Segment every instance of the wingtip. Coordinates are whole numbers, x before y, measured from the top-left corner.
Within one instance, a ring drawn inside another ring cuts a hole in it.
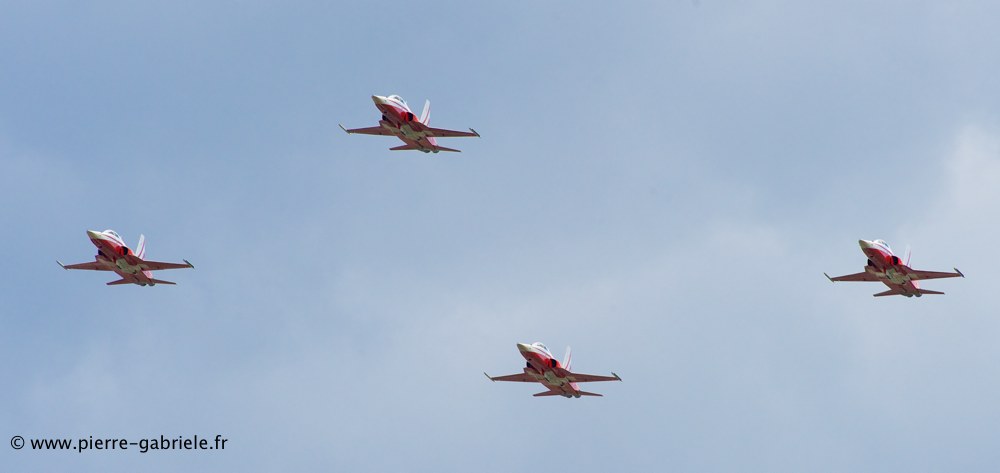
[[[184,259],[183,261],[187,264],[189,268],[194,269],[194,267],[188,260]]]
[[[342,124],[338,124],[338,125],[345,133],[350,134],[350,133]]]
[[[825,272],[823,273],[826,278],[827,276],[827,278],[830,282],[834,282],[832,278],[826,273]]]
[[[66,266],[58,260],[57,259],[57,264],[65,270],[67,270]]]
[[[483,372],[484,375],[493,382],[495,382],[495,379],[487,374],[486,372]]]
[[[622,381],[622,380],[616,373],[612,372],[612,374],[618,381]]]
[[[477,137],[481,137],[479,133],[477,131],[470,127],[469,130]]]
[[[964,274],[959,270],[957,268],[953,268],[958,275],[963,278],[965,278]]]

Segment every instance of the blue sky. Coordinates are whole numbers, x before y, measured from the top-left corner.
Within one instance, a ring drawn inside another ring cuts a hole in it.
[[[2,448],[0,462],[16,470],[131,471],[223,470],[506,471],[520,468],[590,471],[992,471],[997,463],[999,324],[991,298],[1000,202],[1000,67],[993,2],[699,2],[472,3],[180,2],[152,6],[123,2],[13,2],[0,18],[0,211],[4,227],[0,353],[3,360],[0,420],[5,437],[138,437],[222,434],[230,439],[225,452],[130,452],[48,453]],[[451,139],[458,155],[389,152],[393,139],[344,135],[336,125],[369,126],[378,118],[369,95],[401,94],[417,109],[430,98],[435,126],[478,129],[482,139]],[[968,278],[925,283],[946,297],[872,299],[874,284],[831,284],[821,275],[860,271],[859,238],[883,238],[899,251],[911,245],[914,266],[937,271],[958,266]],[[54,262],[87,262],[94,254],[84,230],[115,228],[132,245],[145,232],[150,259],[192,261],[197,269],[163,273],[176,287],[104,287],[110,275],[61,271]],[[558,354],[572,344],[576,370],[619,373],[625,381],[592,386],[604,399],[532,399],[535,387],[488,382],[481,374],[514,374],[522,364],[514,343],[538,340]]]

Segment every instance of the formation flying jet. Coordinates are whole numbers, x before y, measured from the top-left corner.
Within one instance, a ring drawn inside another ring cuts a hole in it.
[[[382,115],[378,126],[365,128],[347,129],[340,125],[343,130],[349,134],[362,134],[386,136],[396,136],[406,144],[389,149],[394,151],[403,150],[417,150],[427,153],[431,152],[436,153],[441,151],[460,152],[460,150],[444,147],[437,145],[436,138],[447,137],[480,137],[478,133],[470,127],[469,132],[457,131],[429,127],[430,109],[430,104],[429,100],[425,102],[424,110],[418,119],[403,99],[397,95],[391,95],[387,97],[373,95],[372,99]]]
[[[158,270],[186,268],[194,268],[187,260],[183,260],[185,264],[148,261],[144,260],[145,252],[145,235],[140,235],[135,253],[127,247],[121,237],[113,230],[108,229],[102,232],[87,231],[90,241],[99,249],[94,262],[66,265],[57,261],[65,270],[73,269],[103,271],[115,271],[122,279],[106,283],[109,285],[134,284],[142,286],[153,286],[157,284],[176,284],[173,282],[153,279],[151,271]]]
[[[492,377],[484,373],[491,381],[536,382],[543,384],[548,390],[533,395],[537,397],[558,395],[568,398],[578,398],[582,396],[603,396],[599,394],[579,390],[576,383],[585,382],[610,381],[621,381],[620,377],[612,371],[612,376],[601,376],[575,373],[571,372],[571,349],[567,348],[564,362],[560,363],[541,342],[530,344],[517,343],[518,349],[527,362],[523,373],[496,377]]]
[[[909,255],[904,263],[898,258],[884,240],[859,240],[859,244],[868,261],[864,272],[831,278],[830,276],[824,273],[827,278],[834,282],[841,281],[878,281],[884,283],[890,290],[874,294],[875,297],[895,295],[902,295],[908,297],[920,297],[925,294],[944,294],[943,292],[928,290],[920,288],[917,281],[931,279],[959,277],[965,277],[957,268],[953,268],[955,273],[914,270],[909,267]]]

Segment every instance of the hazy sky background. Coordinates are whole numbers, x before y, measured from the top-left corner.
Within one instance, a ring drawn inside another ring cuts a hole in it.
[[[790,471],[995,471],[1000,458],[1000,320],[995,299],[1000,200],[1000,43],[997,2],[703,1],[659,2],[350,2],[5,2],[0,20],[0,217],[3,223],[0,437],[144,437],[225,435],[226,451],[48,452],[0,448],[0,464],[8,471]],[[431,98],[435,126],[478,129],[483,138],[441,140],[463,154],[390,153],[395,139],[345,135],[336,125],[371,126],[378,118],[369,95],[401,94],[416,109]],[[871,298],[881,284],[829,283],[823,276],[861,271],[860,239],[885,238],[899,253],[911,244],[915,268],[963,270],[968,279],[926,282],[947,296]],[[193,262],[197,269],[157,273],[177,287],[105,287],[113,274],[63,271],[54,263],[92,261],[94,250],[84,231],[116,229],[131,246],[145,232],[150,259]],[[518,373],[523,364],[514,343],[543,341],[559,356],[572,344],[576,371],[620,374],[625,382],[587,385],[605,398],[532,398],[541,386],[490,382],[481,375]]]

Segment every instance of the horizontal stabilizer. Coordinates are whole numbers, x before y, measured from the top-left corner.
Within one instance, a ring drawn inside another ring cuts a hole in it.
[[[941,295],[945,294],[943,292],[930,290],[918,288],[918,292],[921,294],[930,294]]]
[[[423,148],[407,144],[391,148],[389,150],[396,151],[413,150],[417,150],[427,152],[437,152],[441,151],[452,152],[461,152],[460,150],[456,149],[439,146],[435,146],[428,148]]]
[[[895,295],[901,295],[904,293],[895,289],[891,289],[880,293],[873,294],[873,297],[879,297]]]
[[[587,392],[583,391],[579,391],[580,395],[583,396],[588,396],[603,397],[603,395],[602,394]]]
[[[105,284],[107,285],[117,285],[130,284],[133,282],[123,278],[115,281],[112,281]]]
[[[555,391],[550,391],[552,390],[548,391],[537,393],[533,395],[534,397],[553,396],[557,396],[562,395],[562,393]]]
[[[150,279],[151,283],[157,284],[176,285],[176,283],[168,281],[156,279]]]

